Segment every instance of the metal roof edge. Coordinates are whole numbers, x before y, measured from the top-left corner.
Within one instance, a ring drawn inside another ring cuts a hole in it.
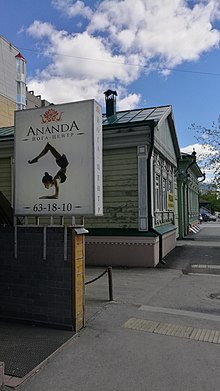
[[[139,111],[148,110],[152,110],[152,112],[156,111],[157,109],[166,108],[165,114],[163,114],[162,118],[167,117],[172,110],[172,106],[170,105],[160,105],[162,106],[157,106],[138,108],[134,109],[117,111],[115,115],[111,116],[112,117],[107,117],[105,112],[102,115],[102,121],[104,122],[109,120],[107,119],[112,120],[112,121],[105,123],[103,123],[103,127],[111,127],[128,126],[129,123],[133,125],[136,124],[146,123],[153,120],[153,118],[148,119],[148,118],[145,119],[141,121],[135,121],[129,122],[129,121],[121,123],[121,124],[118,122],[117,115],[125,113],[123,114],[125,115],[132,112],[134,113]],[[123,115],[119,117],[119,121],[123,116]],[[158,122],[162,119],[160,117],[160,119]],[[115,122],[114,120],[115,117]]]
[[[178,158],[179,160],[181,157],[181,153],[179,144],[176,130],[174,120],[172,106],[170,106],[171,109],[168,115],[167,116],[168,122],[170,126],[172,138],[173,138],[174,147],[176,151],[176,155]]]
[[[204,175],[201,170],[201,169],[198,164],[196,160],[193,165],[191,167],[192,170],[194,170],[198,178],[199,177],[203,177]],[[180,162],[184,160],[189,161],[187,162],[192,161],[193,157],[192,155],[187,153],[181,152],[181,158]]]
[[[6,127],[1,127],[0,130],[0,141],[5,141],[14,140],[14,126],[8,126]]]
[[[163,114],[158,122],[158,126],[160,126],[160,123],[172,113],[172,106],[170,105],[166,107],[168,108],[167,109],[164,114]],[[165,107],[167,106],[163,106],[161,107]]]

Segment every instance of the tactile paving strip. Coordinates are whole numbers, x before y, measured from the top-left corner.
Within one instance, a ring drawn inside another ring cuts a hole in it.
[[[187,326],[175,324],[149,320],[144,319],[130,318],[124,325],[123,327],[136,330],[144,331],[152,333],[165,335],[172,336],[187,338],[193,340],[204,342],[208,342],[218,344],[220,344],[220,330],[215,330],[199,328],[195,328],[191,326]]]

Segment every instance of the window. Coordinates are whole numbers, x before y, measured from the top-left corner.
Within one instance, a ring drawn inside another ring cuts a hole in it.
[[[17,82],[17,104],[23,104],[21,105],[25,106],[26,100],[26,87],[25,83],[18,81]]]
[[[21,93],[21,86],[20,82],[17,82],[17,95],[19,95],[20,97]]]
[[[165,178],[163,178],[162,185],[162,203],[163,208],[161,209],[166,210],[167,210],[167,179]]]
[[[16,61],[16,69],[18,74],[24,74],[25,72],[25,61],[23,59],[17,58]]]
[[[27,107],[26,106],[21,104],[17,104],[16,106],[16,110],[23,110]]]
[[[161,188],[160,183],[161,183],[160,179],[160,175],[156,174],[155,179],[155,210],[160,210],[161,208],[160,209],[161,204],[160,199],[160,193],[161,191],[160,186]]]
[[[170,179],[168,182],[168,192],[173,192],[172,186],[172,182]]]

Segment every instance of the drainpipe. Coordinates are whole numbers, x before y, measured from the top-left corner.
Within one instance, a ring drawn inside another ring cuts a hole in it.
[[[198,183],[202,183],[206,178],[206,173],[204,173],[202,174],[203,178],[202,180],[198,181]]]
[[[147,178],[148,198],[148,229],[149,231],[153,229],[152,212],[152,196],[151,198],[152,191],[151,164],[151,160],[153,151],[154,143],[154,130],[157,123],[155,120],[151,120],[149,124],[151,131],[151,136],[149,150],[147,160]]]

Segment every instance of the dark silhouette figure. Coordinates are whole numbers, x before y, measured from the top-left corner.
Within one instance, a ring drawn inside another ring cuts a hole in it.
[[[41,196],[40,199],[57,199],[59,195],[59,184],[65,182],[67,177],[66,176],[66,172],[68,164],[69,164],[67,159],[65,155],[63,153],[62,155],[49,143],[47,143],[45,147],[40,154],[33,159],[28,161],[29,164],[37,163],[39,159],[46,155],[49,152],[49,150],[56,160],[57,165],[61,168],[59,170],[54,177],[52,176],[47,172],[45,172],[44,177],[43,175],[42,181],[46,189],[47,188],[48,189],[54,186],[55,187],[55,191],[54,195],[45,196]]]

